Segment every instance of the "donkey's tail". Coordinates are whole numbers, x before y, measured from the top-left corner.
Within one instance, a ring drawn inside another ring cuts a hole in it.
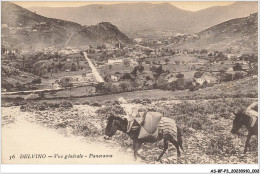
[[[184,152],[182,144],[182,131],[177,125],[177,140],[182,151]]]

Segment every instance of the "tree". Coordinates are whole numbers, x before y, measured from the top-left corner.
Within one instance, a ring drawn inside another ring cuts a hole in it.
[[[201,77],[203,74],[203,72],[199,71],[194,73],[194,78],[201,78]]]
[[[147,50],[146,48],[145,53],[147,56],[147,57],[151,57],[150,56],[152,52],[152,50],[148,49]]]
[[[41,84],[41,78],[38,78],[31,81],[33,82],[31,83],[36,84]]]
[[[215,57],[216,57],[216,60],[222,61],[227,60],[227,56],[222,52],[218,52]]]
[[[202,49],[200,52],[200,54],[207,54],[209,52],[205,49]]]
[[[170,60],[167,58],[165,60],[166,66]]]
[[[143,73],[144,69],[144,66],[143,66],[140,64],[134,68],[131,73],[132,74],[135,76],[137,76],[137,72]]]
[[[76,64],[74,63],[72,63],[71,67],[71,71],[76,71],[77,69]]]
[[[142,64],[142,63],[144,60],[144,58],[139,58],[138,60],[138,64]]]
[[[233,66],[233,70],[236,71],[241,71],[242,70],[242,66],[238,63],[237,63]]]
[[[176,78],[180,79],[184,78],[184,74],[180,73],[179,72],[176,76]]]
[[[123,81],[124,80],[134,80],[134,78],[130,75],[132,74],[126,73],[122,76]]]
[[[149,69],[154,72],[154,77],[157,78],[161,75],[164,71],[162,67],[162,66],[161,64],[158,68],[154,66]]]

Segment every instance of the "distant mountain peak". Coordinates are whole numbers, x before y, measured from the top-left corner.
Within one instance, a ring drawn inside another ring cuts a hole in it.
[[[124,34],[114,25],[108,22],[102,22],[98,24],[87,27],[82,26],[77,23],[58,19],[48,18],[34,13],[19,6],[9,2],[2,2],[2,24],[4,24],[2,30],[2,46],[8,48],[22,50],[40,50],[47,47],[59,48],[63,48],[68,46],[75,47],[85,47],[89,45],[98,45],[102,44],[109,45],[113,45],[118,42],[123,43],[131,43],[131,40]]]

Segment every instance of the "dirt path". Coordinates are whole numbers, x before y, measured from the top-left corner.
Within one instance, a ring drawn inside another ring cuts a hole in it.
[[[104,143],[96,142],[91,142],[85,137],[77,137],[72,135],[66,136],[60,134],[54,130],[45,127],[34,123],[31,123],[25,120],[25,115],[29,113],[20,112],[18,108],[12,108],[12,110],[6,108],[2,108],[2,116],[7,117],[14,122],[13,123],[5,124],[2,128],[2,163],[15,163],[52,164],[57,164],[55,163],[64,164],[109,164],[140,163],[140,161],[134,161],[131,153],[126,153],[119,151],[117,147],[110,147]],[[41,154],[46,155],[46,158],[38,158],[24,159],[25,154],[29,154],[31,158],[32,155]],[[106,157],[94,158],[93,154],[94,155],[107,155]],[[83,155],[83,158],[75,158],[75,155]],[[15,159],[9,160],[11,155],[15,155]],[[57,155],[61,158],[54,158],[55,154],[59,154]],[[12,118],[15,114],[16,118]]]

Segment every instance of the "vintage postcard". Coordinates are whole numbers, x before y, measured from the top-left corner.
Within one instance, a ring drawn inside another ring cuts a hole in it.
[[[153,2],[130,2],[46,1],[1,1],[1,159],[3,164],[258,164],[258,1],[230,1],[190,2],[185,1]],[[256,168],[250,173],[259,173]]]

